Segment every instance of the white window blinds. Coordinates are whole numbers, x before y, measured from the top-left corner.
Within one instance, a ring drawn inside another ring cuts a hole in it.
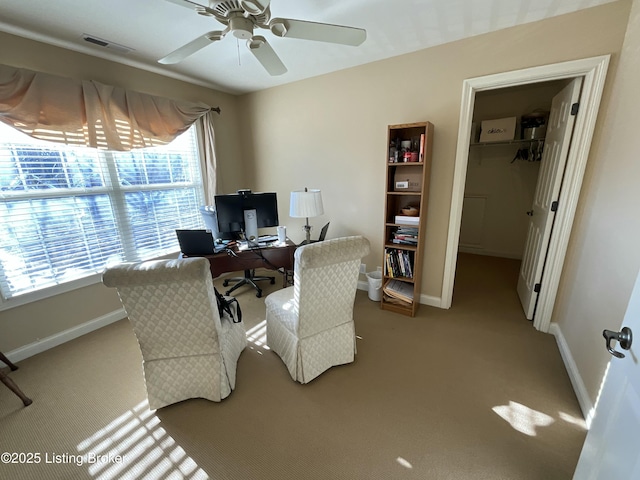
[[[175,232],[176,228],[203,228],[198,206],[204,204],[203,189],[195,126],[167,145],[124,152],[116,152],[51,143],[30,138],[0,123],[0,297],[1,303],[22,295],[102,272],[109,262],[138,261],[179,251]]]

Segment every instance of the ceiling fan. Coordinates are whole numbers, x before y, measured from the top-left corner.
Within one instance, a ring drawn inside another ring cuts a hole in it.
[[[271,76],[284,74],[288,70],[268,42],[263,36],[253,34],[255,28],[269,29],[277,37],[295,38],[346,45],[357,46],[363,43],[366,38],[366,30],[358,28],[283,18],[271,18],[270,0],[209,0],[209,7],[188,0],[166,0],[166,1],[195,10],[200,15],[214,17],[217,21],[226,26],[225,30],[207,32],[157,61],[163,64],[178,63],[211,43],[222,40],[229,31],[238,39],[246,39],[248,48]]]

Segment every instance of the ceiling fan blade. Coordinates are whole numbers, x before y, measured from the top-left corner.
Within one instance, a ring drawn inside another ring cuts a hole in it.
[[[209,16],[216,16],[216,12],[210,8],[189,0],[165,0],[165,1],[181,6],[191,9],[202,15]]]
[[[173,64],[178,63],[211,43],[222,39],[229,29],[222,31],[215,31],[209,32],[201,36],[186,44],[159,60],[158,63],[165,64]]]
[[[287,72],[287,69],[265,38],[261,36],[254,36],[246,42],[249,49],[270,75],[275,76],[283,74]]]
[[[247,12],[252,15],[259,15],[265,12],[269,6],[271,0],[240,0],[240,4],[243,9]]]
[[[290,19],[278,18],[273,18],[269,23],[269,27],[274,35],[281,37],[289,37],[317,41],[347,45],[357,46],[363,43],[366,38],[366,30],[358,28]]]

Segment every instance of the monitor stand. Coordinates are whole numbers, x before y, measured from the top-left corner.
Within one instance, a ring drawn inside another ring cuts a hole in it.
[[[255,209],[250,209],[248,210],[244,210],[245,240],[246,239],[249,245],[253,245],[257,246],[259,238],[258,235],[257,214]]]

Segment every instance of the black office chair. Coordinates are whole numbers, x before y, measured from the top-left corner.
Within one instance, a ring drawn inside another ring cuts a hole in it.
[[[308,244],[306,243],[313,244],[311,243],[321,242],[325,240],[326,236],[329,226],[330,222],[327,223],[327,224],[322,227],[318,240],[310,240],[308,243],[307,240],[303,240],[298,246],[302,246]]]
[[[321,242],[325,240],[326,236],[329,226],[330,222],[329,221],[326,225],[325,224],[321,230],[318,242]]]
[[[244,285],[251,285],[257,292],[256,297],[260,298],[262,295],[262,290],[255,282],[259,281],[268,280],[270,281],[270,284],[275,284],[275,277],[271,276],[255,276],[255,269],[249,270],[244,270],[244,277],[236,277],[223,280],[223,286],[227,287],[229,284],[229,282],[237,282],[234,286],[225,292],[227,296],[240,287]]]

